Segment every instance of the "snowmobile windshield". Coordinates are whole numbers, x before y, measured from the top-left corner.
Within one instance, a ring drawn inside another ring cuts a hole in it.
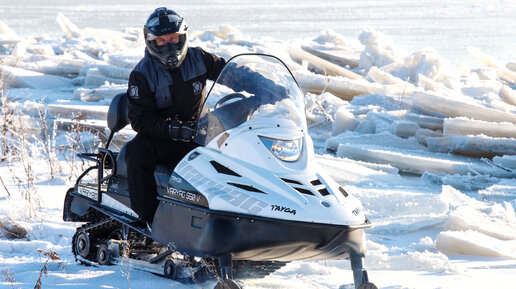
[[[241,54],[230,59],[213,85],[206,99],[197,128],[196,143],[205,146],[215,137],[226,131],[246,123],[260,124],[260,128],[268,125],[272,127],[278,125],[270,119],[287,119],[289,124],[306,132],[306,122],[304,96],[290,71],[281,60],[271,55],[255,54]]]

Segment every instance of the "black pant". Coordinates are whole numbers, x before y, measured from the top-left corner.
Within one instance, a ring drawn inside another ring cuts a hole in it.
[[[157,164],[163,164],[175,167],[182,158],[190,151],[199,145],[192,142],[188,142],[164,140],[157,140],[139,133],[126,145],[126,156],[128,183],[131,205],[132,209],[138,214],[141,220],[152,222],[156,210],[159,203],[157,199],[157,187],[154,172]]]

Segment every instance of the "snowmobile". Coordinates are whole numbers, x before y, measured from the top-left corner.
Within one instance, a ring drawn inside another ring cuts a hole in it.
[[[159,204],[151,227],[142,226],[136,213],[131,209],[128,189],[124,145],[118,152],[108,149],[114,135],[128,124],[126,94],[120,94],[113,98],[108,111],[107,123],[110,133],[105,146],[92,153],[82,153],[78,156],[92,163],[78,178],[73,188],[69,189],[65,197],[63,215],[65,221],[86,222],[77,229],[72,239],[72,249],[75,256],[81,263],[107,265],[130,261],[132,266],[174,279],[194,279],[209,275],[218,278],[215,288],[241,288],[236,279],[264,277],[292,261],[350,259],[356,289],[377,288],[369,280],[363,265],[365,246],[364,229],[371,227],[360,201],[328,176],[315,163],[313,144],[307,130],[304,97],[292,73],[278,57],[262,54],[241,54],[230,59],[205,98],[201,114],[196,126],[195,142],[200,145],[187,154],[176,166],[158,165],[155,174],[158,191]]]

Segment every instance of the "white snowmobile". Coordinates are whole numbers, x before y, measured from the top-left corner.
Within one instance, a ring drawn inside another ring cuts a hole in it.
[[[312,141],[307,132],[304,98],[295,79],[283,62],[274,56],[258,54],[243,54],[231,58],[208,94],[197,127],[196,141],[200,146],[187,154],[175,168],[160,164],[155,172],[159,203],[151,229],[138,225],[138,217],[130,206],[125,160],[125,149],[115,152],[108,149],[114,134],[128,124],[126,94],[117,95],[110,105],[107,122],[111,132],[106,145],[95,153],[84,153],[79,156],[94,163],[78,179],[75,185],[66,195],[63,214],[66,221],[88,222],[77,229],[72,242],[73,251],[77,259],[84,263],[105,265],[128,261],[136,267],[174,279],[198,277],[209,271],[219,279],[215,288],[241,288],[233,279],[263,277],[291,261],[310,260],[350,259],[356,289],[377,288],[369,280],[362,264],[365,251],[364,229],[371,226],[359,201],[323,172],[315,163]]]

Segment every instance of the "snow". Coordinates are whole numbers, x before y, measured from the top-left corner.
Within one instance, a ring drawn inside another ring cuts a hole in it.
[[[511,1],[419,1],[397,1],[398,6],[388,9],[378,1],[319,2],[300,4],[296,1],[253,3],[249,0],[235,6],[228,1],[205,4],[221,15],[206,16],[207,10],[181,3],[185,16],[192,16],[190,40],[192,44],[227,58],[242,52],[271,53],[281,58],[293,72],[305,94],[307,120],[320,167],[348,191],[362,201],[364,209],[374,226],[366,231],[368,252],[365,263],[371,280],[380,288],[490,288],[499,281],[509,288],[516,282],[516,138],[513,126],[516,121],[516,88],[515,55],[506,53],[503,47],[514,47],[514,39],[510,33],[515,8]],[[20,8],[12,3],[0,6],[0,30],[1,145],[0,182],[0,288],[33,288],[47,260],[47,272],[40,278],[44,288],[149,288],[211,288],[215,283],[183,284],[137,270],[129,264],[101,268],[84,266],[75,262],[70,246],[72,236],[79,223],[62,222],[62,207],[65,193],[87,164],[75,157],[76,152],[95,147],[104,136],[94,136],[95,129],[106,135],[105,118],[110,99],[125,90],[129,72],[143,55],[144,45],[139,28],[153,6],[135,3],[133,8],[112,5],[106,10],[98,0],[70,9],[52,0],[34,19],[44,20],[40,27],[27,19],[19,19]],[[242,281],[245,288],[353,288],[349,261],[292,262],[267,278]],[[370,17],[371,6],[401,19],[382,30],[354,26],[346,27],[334,20],[339,9],[352,9],[349,19],[384,22],[378,13]],[[432,15],[437,26],[450,15],[463,21],[471,32],[452,21],[456,29],[441,37],[425,19]],[[18,224],[27,231],[27,236],[19,239],[8,239],[4,230]],[[115,137],[115,145],[119,146],[135,134],[126,128]],[[318,25],[300,25],[308,13],[322,15]],[[103,17],[119,10],[126,12],[124,21],[104,21]],[[272,19],[260,28],[252,22],[267,15]],[[402,25],[415,35],[408,40],[398,31]],[[43,252],[56,251],[61,260],[50,260]],[[487,32],[479,33],[483,25],[469,19],[481,19]],[[252,16],[245,12],[246,8],[259,9]],[[354,39],[342,34],[352,28]],[[83,132],[73,128],[80,124],[88,129]],[[198,20],[197,16],[211,19],[209,24]],[[453,53],[442,47],[460,47]],[[422,38],[427,46],[413,45]],[[305,27],[310,33],[294,34]],[[267,4],[279,11],[270,14]],[[283,27],[289,34],[287,38],[280,34]],[[466,61],[473,67],[456,63]]]

